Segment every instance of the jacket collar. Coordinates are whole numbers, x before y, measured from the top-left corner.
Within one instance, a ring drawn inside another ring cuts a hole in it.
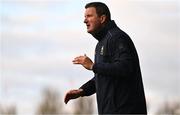
[[[91,35],[94,37],[99,41],[101,41],[105,36],[109,30],[115,27],[117,27],[117,26],[113,20],[109,22],[97,33]]]

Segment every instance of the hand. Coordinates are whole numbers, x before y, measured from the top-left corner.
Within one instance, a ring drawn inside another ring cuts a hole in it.
[[[79,98],[81,95],[82,97],[83,89],[78,89],[76,90],[70,90],[70,91],[66,93],[66,95],[64,99],[64,102],[67,104],[69,100]]]
[[[75,58],[74,57],[73,64],[80,64],[84,67],[89,70],[92,70],[93,65],[94,65],[91,59],[85,55],[83,56],[79,56]]]

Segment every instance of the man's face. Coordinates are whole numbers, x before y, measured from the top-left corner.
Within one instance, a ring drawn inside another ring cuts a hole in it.
[[[98,32],[98,31],[102,26],[101,22],[101,18],[97,15],[96,10],[94,7],[90,7],[86,9],[85,12],[85,16],[84,23],[86,24],[87,28],[87,32],[92,34]]]

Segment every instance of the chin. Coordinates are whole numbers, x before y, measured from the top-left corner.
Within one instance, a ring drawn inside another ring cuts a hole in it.
[[[88,30],[86,31],[91,34],[95,31],[92,30]]]
[[[92,33],[92,31],[88,30],[87,31],[88,33]]]

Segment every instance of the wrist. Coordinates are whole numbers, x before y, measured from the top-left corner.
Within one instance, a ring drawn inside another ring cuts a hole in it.
[[[90,70],[93,70],[94,63],[93,63],[90,68]]]
[[[81,98],[83,95],[83,89],[79,89],[80,93]]]

